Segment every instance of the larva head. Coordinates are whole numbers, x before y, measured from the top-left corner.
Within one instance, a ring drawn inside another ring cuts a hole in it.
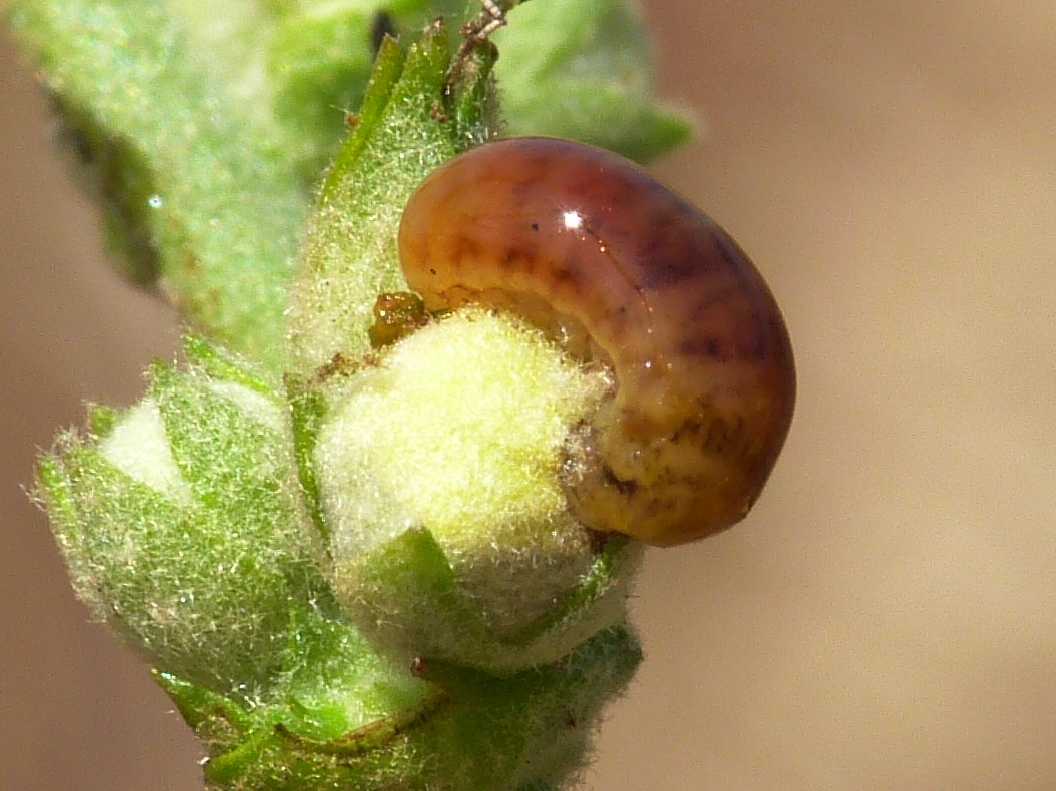
[[[613,396],[569,442],[565,484],[572,510],[583,524],[594,530],[624,533],[658,546],[685,543],[722,530],[743,518],[760,493],[787,434],[793,410],[795,386],[793,356],[782,316],[765,282],[740,248],[710,219],[627,160],[596,148],[552,139],[522,137],[475,148],[433,173],[412,197],[404,213],[398,244],[406,280],[432,310],[476,303],[516,312],[547,330],[574,355],[611,366],[616,384]]]

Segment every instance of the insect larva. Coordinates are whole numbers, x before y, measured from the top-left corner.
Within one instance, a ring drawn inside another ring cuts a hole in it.
[[[553,139],[521,137],[474,148],[433,173],[408,202],[399,233],[400,257],[406,279],[431,311],[475,303],[513,311],[551,333],[580,359],[608,364],[615,376],[616,390],[569,444],[564,483],[573,513],[590,529],[623,533],[655,545],[675,545],[707,536],[741,520],[757,499],[781,449],[791,421],[796,390],[793,358],[784,320],[765,282],[742,250],[716,223],[630,162],[600,149]]]

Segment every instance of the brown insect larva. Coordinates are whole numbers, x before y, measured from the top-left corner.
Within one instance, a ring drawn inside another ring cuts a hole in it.
[[[578,357],[611,365],[617,390],[569,446],[564,482],[572,509],[581,523],[595,530],[621,532],[652,544],[671,545],[692,541],[731,526],[744,517],[760,493],[787,435],[793,409],[795,386],[793,357],[783,318],[763,279],[734,241],[710,219],[627,160],[599,149],[554,139],[528,138],[499,141],[472,150],[431,174],[408,203],[400,228],[399,249],[406,280],[432,310],[476,303],[515,311],[550,332]]]

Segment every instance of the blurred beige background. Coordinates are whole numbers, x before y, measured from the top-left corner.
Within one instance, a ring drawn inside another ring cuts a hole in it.
[[[707,135],[657,168],[661,175],[723,222],[752,253],[784,306],[800,365],[800,401],[791,438],[766,495],[743,527],[694,547],[650,553],[633,610],[649,655],[629,696],[611,709],[586,787],[599,790],[1056,789],[1056,82],[1056,5],[1049,0],[739,2],[655,0],[648,8],[660,42],[664,92],[708,118]],[[196,744],[137,660],[87,617],[71,595],[44,520],[18,488],[30,480],[35,446],[48,445],[58,427],[81,422],[83,399],[128,404],[140,394],[142,366],[174,348],[172,312],[117,282],[102,260],[94,213],[71,186],[50,142],[45,106],[6,38],[0,41],[0,442],[0,508],[0,789],[196,789]]]

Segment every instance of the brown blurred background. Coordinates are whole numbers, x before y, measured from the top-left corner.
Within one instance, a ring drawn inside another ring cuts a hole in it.
[[[630,694],[611,709],[586,786],[598,791],[826,789],[1056,789],[1056,5],[1049,0],[909,0],[776,3],[765,0],[654,0],[647,9],[660,43],[664,92],[708,119],[699,142],[658,166],[661,176],[705,207],[751,251],[784,307],[799,361],[800,399],[792,435],[766,495],[743,527],[688,549],[650,552],[633,610],[649,655]],[[137,659],[92,624],[71,594],[44,520],[19,488],[30,481],[35,446],[47,446],[58,427],[81,422],[84,399],[128,405],[141,393],[140,371],[152,356],[170,354],[177,333],[172,311],[120,283],[103,262],[94,213],[72,186],[49,140],[49,120],[30,73],[4,37],[0,41],[0,442],[0,508],[0,789],[199,789],[196,744]]]

